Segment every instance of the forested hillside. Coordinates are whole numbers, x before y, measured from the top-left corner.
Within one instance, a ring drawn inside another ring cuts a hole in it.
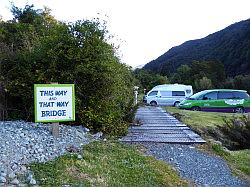
[[[174,47],[156,59],[150,62],[144,66],[144,69],[159,73],[163,75],[167,75],[169,76],[176,71],[178,67],[184,64],[190,65],[194,61],[218,61],[223,63],[225,68],[226,75],[232,77],[239,75],[250,75],[250,19],[233,24],[222,30],[201,39],[189,41],[186,42],[181,45]]]

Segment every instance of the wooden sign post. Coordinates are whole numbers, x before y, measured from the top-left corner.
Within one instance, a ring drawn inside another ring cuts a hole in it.
[[[60,133],[60,131],[59,122],[55,122],[51,124],[52,132],[53,137],[58,138]],[[58,84],[58,82],[54,82],[56,83],[50,83],[53,84]]]
[[[55,84],[35,84],[34,87],[35,110],[35,122],[52,122],[52,133],[54,137],[59,137],[59,122],[72,121],[76,120],[75,119],[75,98],[74,85],[72,84],[57,84],[53,83]]]
[[[56,122],[51,124],[52,128],[52,133],[53,137],[58,138],[59,136],[59,130],[60,132],[59,126],[59,122]]]

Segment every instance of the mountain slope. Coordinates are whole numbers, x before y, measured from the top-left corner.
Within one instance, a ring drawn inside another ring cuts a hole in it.
[[[188,41],[178,46],[172,48],[161,56],[145,65],[143,69],[149,70],[166,75],[173,73],[180,65],[185,64],[189,64],[193,61],[196,60],[200,61],[205,60],[215,60],[220,61],[224,64],[227,75],[232,76],[243,74],[250,74],[250,19],[233,24],[222,30],[215,33],[211,34],[206,37],[201,39]]]

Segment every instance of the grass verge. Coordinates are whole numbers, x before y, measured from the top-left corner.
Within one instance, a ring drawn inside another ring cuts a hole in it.
[[[203,130],[202,129],[202,127],[213,127],[225,125],[223,119],[226,118],[233,118],[233,117],[241,115],[242,114],[228,113],[224,113],[208,112],[194,111],[186,110],[182,110],[175,107],[166,107],[166,110],[170,113],[174,115],[178,114],[180,118],[179,119],[194,129],[196,129],[199,131]]]
[[[208,141],[208,145],[200,146],[207,151],[211,152],[223,157],[229,164],[235,173],[239,174],[243,173],[244,177],[246,177],[249,181],[250,175],[250,149],[241,150],[235,151],[226,151],[222,145],[209,141],[210,138],[212,138],[209,133],[213,131],[217,131],[217,127],[220,126],[226,125],[223,119],[225,118],[230,119],[241,115],[243,114],[222,113],[194,111],[183,110],[173,107],[166,107],[165,109],[171,114],[178,118],[181,121],[187,125],[199,134]]]
[[[133,147],[114,142],[110,142],[93,142],[85,146],[80,154],[84,157],[80,159],[75,155],[68,155],[62,156],[52,161],[45,163],[35,163],[30,166],[37,181],[43,186],[60,186],[68,184],[74,186],[139,186],[187,186],[187,183],[180,178],[173,169],[162,161],[157,160],[150,156],[146,156]]]

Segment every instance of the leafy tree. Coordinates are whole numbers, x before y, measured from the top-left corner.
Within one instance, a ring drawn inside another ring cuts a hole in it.
[[[173,74],[173,76],[171,78],[171,82],[174,83],[179,83],[188,85],[192,83],[191,78],[191,68],[187,65],[181,65],[177,70],[177,72]]]
[[[250,75],[245,75],[245,76],[243,75],[239,75],[235,77],[233,81],[233,85],[235,89],[238,89],[247,90],[249,94],[250,92]]]
[[[223,87],[223,83],[224,83],[226,79],[226,75],[224,66],[221,62],[217,61],[208,61],[204,63],[207,63],[207,72],[206,74],[209,79],[211,79],[212,83],[214,86],[214,87],[218,88]]]
[[[101,23],[99,19],[78,21],[74,23],[65,23],[56,21],[50,14],[50,10],[45,8],[45,10],[35,10],[33,6],[26,5],[24,9],[20,9],[13,6],[12,11],[15,17],[14,21],[0,23],[0,38],[2,42],[0,61],[1,74],[3,75],[0,80],[6,90],[7,98],[9,104],[8,109],[13,108],[9,113],[9,117],[14,117],[31,120],[33,116],[33,103],[28,101],[33,101],[33,83],[48,83],[52,82],[65,83],[74,83],[76,87],[77,124],[81,123],[95,131],[101,131],[108,134],[120,134],[125,133],[127,126],[124,120],[127,119],[127,114],[131,111],[133,100],[132,88],[134,80],[131,69],[125,65],[120,63],[115,54],[116,52],[113,46],[108,43],[109,36],[105,24]]]
[[[145,70],[141,69],[137,69],[134,71],[134,75],[137,80],[137,86],[138,84],[141,89],[144,89],[149,90],[153,87],[157,85],[164,84],[170,83],[169,82],[166,76],[162,76],[158,74],[155,74]]]
[[[200,91],[213,88],[212,81],[206,77],[202,77],[204,78],[195,81],[195,85],[196,91]]]
[[[207,88],[211,87],[219,88],[224,87],[224,83],[226,79],[225,71],[224,69],[224,65],[221,63],[217,61],[193,61],[191,65],[190,66],[186,65],[182,65],[177,69],[176,73],[173,74],[170,79],[172,83],[176,83],[189,84],[193,85],[195,90],[200,90],[202,86],[201,87],[200,83],[203,84],[202,82],[206,81],[202,78],[206,77],[211,82],[210,86],[204,86]]]

